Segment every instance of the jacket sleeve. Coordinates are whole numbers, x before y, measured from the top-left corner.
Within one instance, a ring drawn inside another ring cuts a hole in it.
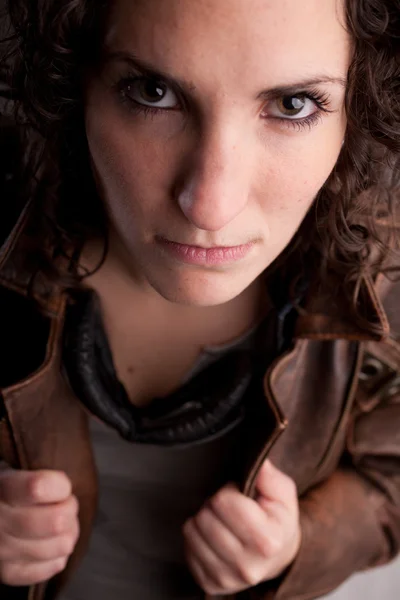
[[[307,600],[320,597],[332,591],[354,573],[387,563],[400,551],[400,376],[395,374],[392,380],[372,394],[364,395],[352,417],[347,433],[346,449],[339,467],[326,481],[311,489],[300,499],[300,514],[303,538],[300,550],[294,562],[281,578],[258,586],[253,597],[264,600]],[[396,343],[393,351],[400,364],[400,350]]]

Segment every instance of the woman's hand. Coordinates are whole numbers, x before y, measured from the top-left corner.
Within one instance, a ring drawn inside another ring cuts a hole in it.
[[[257,482],[258,497],[255,501],[241,494],[237,487],[231,484],[226,486],[207,502],[197,515],[184,524],[184,533],[187,561],[195,579],[207,594],[227,594],[236,593],[265,581],[279,576],[294,560],[300,547],[301,537],[297,491],[294,482],[287,476],[277,469],[267,460],[262,467]]]
[[[10,586],[29,586],[49,579],[64,569],[79,537],[78,506],[77,498],[72,494],[71,483],[64,473],[52,471],[22,471],[5,468],[0,471],[0,582]]]

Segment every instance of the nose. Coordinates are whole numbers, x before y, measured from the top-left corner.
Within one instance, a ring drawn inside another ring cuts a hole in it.
[[[178,188],[178,203],[185,216],[196,228],[209,231],[217,231],[221,230],[237,217],[245,208],[249,200],[251,183],[250,152],[244,136],[240,135],[237,125],[215,126],[207,135],[203,133],[200,144],[189,158],[189,164]]]

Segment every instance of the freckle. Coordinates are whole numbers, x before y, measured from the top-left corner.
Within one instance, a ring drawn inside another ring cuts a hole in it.
[[[134,372],[135,370],[133,366],[129,366],[128,369],[127,368],[129,374],[135,373]]]

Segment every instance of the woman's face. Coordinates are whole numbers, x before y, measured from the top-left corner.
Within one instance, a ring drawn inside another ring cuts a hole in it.
[[[350,41],[344,27],[344,10],[337,0],[279,0],[113,0],[108,26],[102,69],[89,77],[86,93],[86,127],[93,168],[101,196],[107,207],[115,249],[140,287],[153,289],[169,301],[196,306],[209,306],[225,303],[242,293],[287,246],[337,161],[346,127],[344,107],[345,85],[350,59]]]

